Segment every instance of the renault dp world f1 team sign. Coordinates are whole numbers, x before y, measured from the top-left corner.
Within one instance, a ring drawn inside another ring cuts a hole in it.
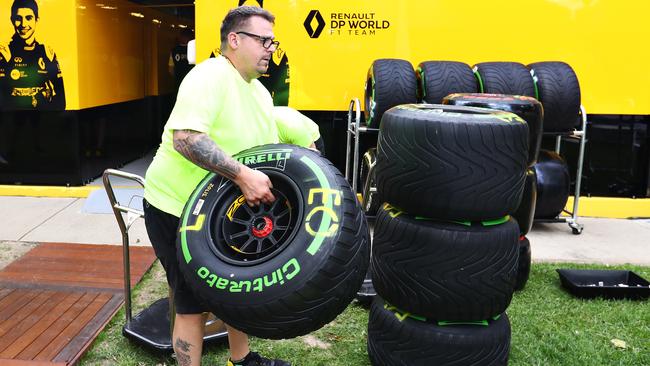
[[[357,36],[376,35],[377,30],[382,30],[390,28],[390,21],[386,20],[377,20],[375,11],[370,13],[332,13],[328,14],[330,27],[329,32],[330,35],[352,35]],[[311,38],[318,38],[321,34],[327,23],[321,14],[319,10],[311,10],[303,23],[305,29]]]

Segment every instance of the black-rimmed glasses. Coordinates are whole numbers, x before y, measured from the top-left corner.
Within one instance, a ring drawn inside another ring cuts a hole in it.
[[[263,47],[267,49],[269,49],[272,45],[276,50],[279,46],[280,42],[268,37],[263,37],[259,35],[243,31],[239,31],[235,33],[238,34],[244,34],[250,37],[254,37],[261,41]]]

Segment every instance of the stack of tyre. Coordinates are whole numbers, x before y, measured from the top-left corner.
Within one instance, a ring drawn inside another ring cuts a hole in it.
[[[578,78],[570,65],[562,62],[539,62],[528,65],[536,87],[537,97],[543,104],[545,113],[544,130],[544,135],[556,137],[569,134],[579,125],[580,117],[581,94]],[[570,177],[568,167],[564,159],[554,151],[541,149],[535,169],[537,182],[537,204],[535,210],[535,219],[553,219],[560,215],[566,205],[570,191]],[[573,234],[580,234],[581,229],[573,228]]]
[[[541,146],[544,116],[544,110],[541,103],[536,99],[535,85],[534,80],[527,67],[519,63],[511,62],[488,62],[475,65],[472,71],[479,84],[480,93],[457,93],[449,95],[443,98],[443,103],[450,105],[478,107],[507,111],[515,114],[527,122],[529,128],[526,177],[522,199],[518,207],[512,214],[519,226],[519,255],[517,277],[515,289],[520,290],[524,288],[529,276],[531,264],[531,252],[530,243],[526,235],[532,229],[537,198],[537,181],[535,167]]]
[[[374,365],[507,364],[510,340],[510,325],[505,311],[512,299],[517,275],[519,227],[510,216],[518,208],[523,193],[528,159],[528,126],[520,117],[508,112],[469,107],[432,104],[406,104],[383,112],[379,135],[376,172],[377,190],[385,204],[379,208],[375,223],[370,272],[378,295],[371,306],[368,337],[368,353]]]

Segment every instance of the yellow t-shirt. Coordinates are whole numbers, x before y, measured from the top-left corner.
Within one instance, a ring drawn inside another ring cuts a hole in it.
[[[152,205],[165,212],[180,217],[184,206],[194,189],[207,172],[178,153],[173,146],[173,130],[192,130],[205,133],[223,150],[230,155],[254,146],[280,142],[273,112],[273,103],[270,94],[257,79],[247,83],[225,57],[219,56],[200,63],[187,74],[180,86],[175,106],[165,126],[160,146],[146,174],[145,199]]]

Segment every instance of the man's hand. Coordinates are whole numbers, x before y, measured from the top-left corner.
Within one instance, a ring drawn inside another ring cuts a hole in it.
[[[260,205],[261,203],[270,204],[276,200],[270,189],[272,187],[272,183],[267,175],[260,171],[254,170],[242,165],[242,167],[239,174],[233,179],[234,183],[238,185],[242,192],[249,206],[251,207]]]

